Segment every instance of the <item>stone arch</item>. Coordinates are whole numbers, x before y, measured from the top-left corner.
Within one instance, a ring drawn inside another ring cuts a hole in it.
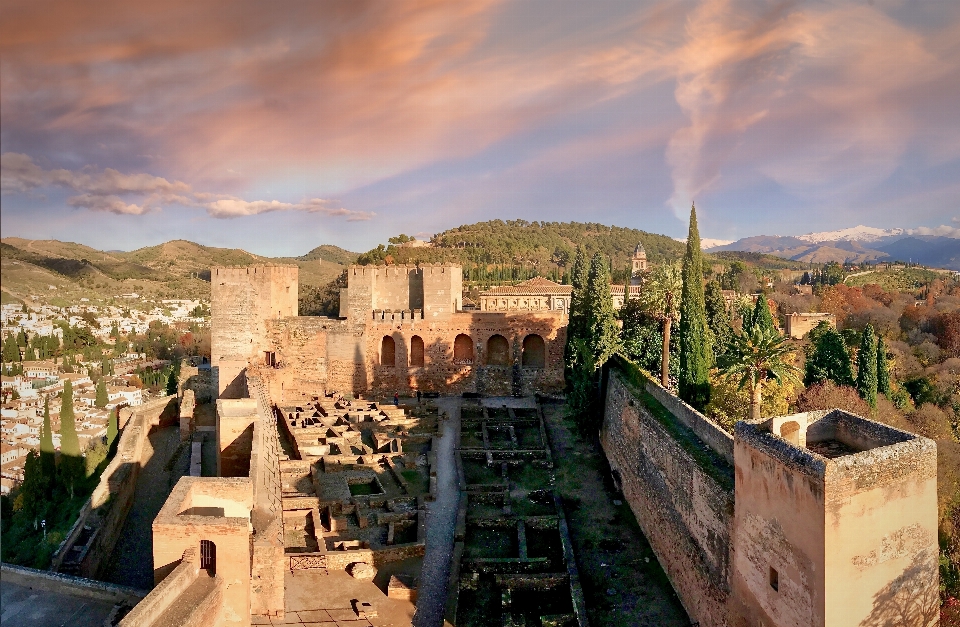
[[[487,342],[486,361],[486,365],[503,366],[508,366],[511,364],[510,353],[510,346],[508,340],[502,335],[497,334],[490,337]]]
[[[390,336],[384,336],[381,342],[380,361],[380,365],[393,367],[395,366],[396,344],[394,338]]]
[[[462,334],[458,334],[455,339],[454,344],[454,363],[460,365],[472,365],[474,362],[474,349],[472,340],[468,335]]]
[[[524,338],[523,342],[522,357],[522,366],[530,368],[543,368],[545,365],[545,343],[542,337],[537,334],[530,334]]]
[[[410,366],[422,367],[425,363],[425,350],[423,338],[415,334],[411,339],[410,356]]]
[[[800,446],[800,426],[798,422],[794,421],[783,422],[780,428],[780,436],[785,440],[795,446]]]

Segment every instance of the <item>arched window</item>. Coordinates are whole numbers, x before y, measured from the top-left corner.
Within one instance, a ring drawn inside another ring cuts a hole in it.
[[[523,342],[522,365],[529,368],[543,368],[545,364],[545,344],[543,338],[536,334],[531,334],[526,337]]]
[[[424,341],[420,336],[414,335],[411,340],[410,355],[410,366],[424,366]]]
[[[798,422],[792,421],[782,423],[780,430],[781,437],[788,442],[796,446],[799,446],[799,433],[800,427]]]
[[[474,362],[474,352],[473,343],[470,337],[464,334],[460,334],[456,336],[454,344],[454,363],[458,365],[472,365]]]
[[[487,343],[486,360],[486,365],[503,366],[511,365],[509,344],[506,338],[499,334],[490,337]]]
[[[384,336],[381,345],[381,357],[380,364],[383,366],[388,366],[393,367],[395,364],[395,340],[390,336]]]
[[[208,574],[212,576],[216,574],[216,547],[215,543],[209,540],[200,540],[200,568],[207,570]]]

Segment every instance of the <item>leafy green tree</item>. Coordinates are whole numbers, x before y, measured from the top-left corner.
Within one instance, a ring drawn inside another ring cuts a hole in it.
[[[56,453],[53,441],[49,409],[49,399],[46,399],[44,405],[43,423],[40,436],[40,456],[43,473],[49,483],[54,482],[56,475]]]
[[[587,344],[591,351],[594,369],[598,369],[619,349],[619,330],[616,324],[610,292],[610,279],[607,266],[601,253],[597,252],[592,258],[589,269],[585,302],[586,313],[585,320]]]
[[[586,423],[589,418],[594,415],[597,402],[596,375],[596,365],[593,359],[593,352],[586,341],[581,338],[575,338],[572,343],[573,359],[573,366],[570,381],[570,390],[567,400],[567,406],[569,414],[577,419],[582,424]]]
[[[872,325],[867,324],[863,331],[857,356],[857,368],[856,387],[862,398],[867,401],[871,408],[877,408],[878,381],[877,342]]]
[[[62,395],[62,404],[60,416],[61,451],[60,470],[61,481],[73,499],[77,481],[82,478],[84,471],[79,442],[76,430],[71,382],[69,378],[65,383]]]
[[[877,358],[877,392],[889,398],[891,396],[890,373],[885,344],[882,336],[879,336],[877,343],[876,360]]]
[[[663,342],[661,321],[645,310],[642,301],[635,298],[626,302],[617,314],[622,323],[621,338],[621,349],[626,356],[641,368],[652,373],[660,371],[663,361],[662,354]],[[679,376],[679,358],[678,333],[671,333],[669,364],[671,377]],[[678,326],[674,320],[673,327]]]
[[[839,332],[828,325],[818,333],[812,354],[807,358],[805,366],[804,385],[808,387],[829,380],[838,385],[852,386],[854,382],[852,372],[850,356],[843,338]]]
[[[679,396],[696,409],[703,410],[709,402],[710,391],[709,380],[709,371],[712,353],[707,329],[702,255],[696,216],[695,207],[691,207],[690,220],[686,251],[683,260],[683,282],[680,313],[680,363]]]
[[[107,429],[107,446],[111,448],[116,439],[118,434],[118,423],[117,410],[112,408],[109,415]]]
[[[713,280],[708,283],[705,289],[705,308],[708,327],[712,334],[712,344],[715,361],[722,354],[733,334],[730,317],[725,300],[722,293],[722,288],[719,281]]]
[[[95,406],[99,408],[105,407],[109,401],[105,378],[100,378],[96,386],[96,391]]]
[[[662,342],[660,370],[661,374],[661,385],[665,388],[669,387],[671,332],[674,321],[679,318],[679,309],[683,284],[681,267],[679,263],[665,263],[655,267],[641,292],[639,300],[644,311],[651,316],[660,321]]]
[[[756,324],[750,332],[734,335],[719,365],[721,371],[725,376],[740,377],[739,388],[748,387],[750,394],[750,419],[757,419],[761,418],[762,394],[763,384],[769,378],[779,381],[797,381],[799,369],[790,363],[789,357],[795,351],[786,338],[776,331]]]

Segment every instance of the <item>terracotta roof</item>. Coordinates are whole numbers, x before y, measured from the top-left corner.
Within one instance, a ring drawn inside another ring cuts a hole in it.
[[[572,286],[559,284],[542,277],[536,277],[512,286],[501,286],[495,287],[480,293],[481,296],[522,295],[569,295],[572,291]]]

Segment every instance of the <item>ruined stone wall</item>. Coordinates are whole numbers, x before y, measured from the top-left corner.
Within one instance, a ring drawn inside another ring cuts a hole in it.
[[[297,266],[252,266],[248,267],[214,267],[211,271],[211,359],[213,386],[221,398],[242,398],[245,394],[241,372],[248,362],[262,362],[264,351],[269,350],[267,343],[266,321],[297,315],[298,270]]]
[[[250,578],[250,611],[252,615],[263,616],[283,617],[285,604],[284,587],[285,560],[284,555],[280,464],[281,450],[273,406],[263,377],[254,371],[248,374],[248,388],[256,402],[257,418],[254,428],[250,465],[250,477],[254,490],[252,520],[255,532],[254,536]]]
[[[733,521],[734,496],[728,468],[723,468],[723,458],[718,454],[711,458],[717,466],[707,468],[701,454],[706,445],[679,421],[662,411],[657,415],[647,405],[641,390],[629,383],[629,379],[614,368],[610,368],[600,440],[616,480],[642,529],[691,618],[703,627],[726,626],[728,597],[730,593],[728,570]]]

